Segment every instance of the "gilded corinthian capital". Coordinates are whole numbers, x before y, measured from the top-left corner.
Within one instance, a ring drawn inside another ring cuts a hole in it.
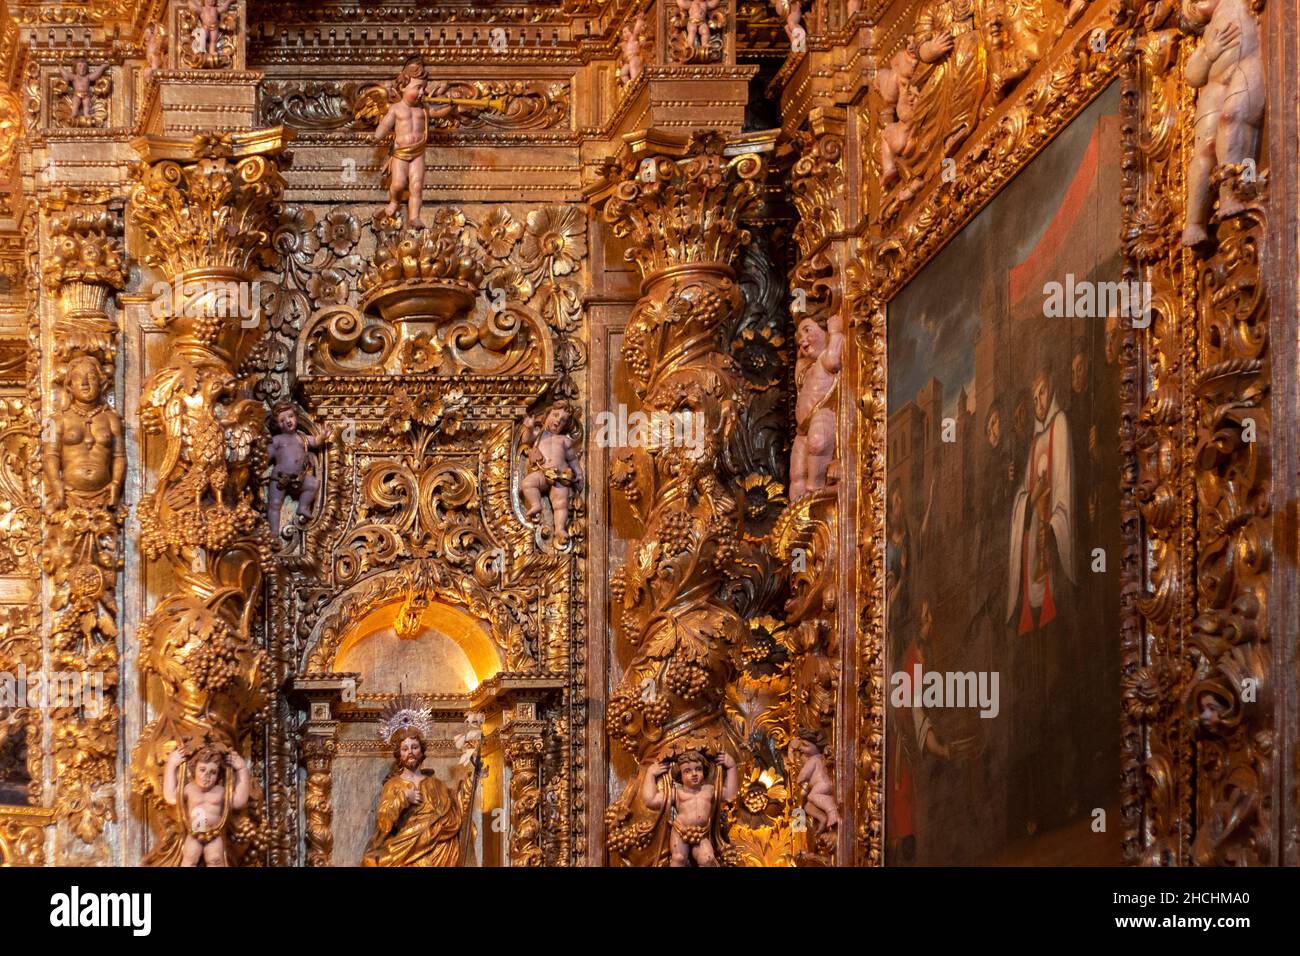
[[[245,274],[253,264],[268,265],[275,255],[271,242],[284,182],[279,169],[288,157],[284,150],[293,132],[279,127],[250,133],[200,134],[188,139],[149,136],[136,139],[132,144],[145,163],[131,197],[131,220],[145,232],[150,244],[142,260],[171,276],[198,269],[228,269]]]
[[[757,202],[765,164],[757,153],[742,152],[734,156],[721,135],[713,132],[681,136],[647,131],[632,138],[618,162],[617,182],[604,206],[604,218],[618,237],[632,240],[626,257],[638,266],[644,279],[668,267],[694,263],[730,264],[749,240],[749,232],[739,225],[741,217]]]

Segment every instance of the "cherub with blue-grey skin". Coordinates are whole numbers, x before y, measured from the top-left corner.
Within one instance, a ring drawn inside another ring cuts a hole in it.
[[[297,409],[292,402],[279,402],[271,411],[277,433],[271,440],[267,456],[272,469],[267,497],[268,508],[267,515],[272,537],[278,538],[280,527],[280,511],[285,498],[291,497],[297,500],[296,516],[299,524],[304,526],[310,518],[319,488],[319,480],[312,472],[312,451],[318,451],[337,437],[337,430],[332,428],[310,436],[298,433]]]

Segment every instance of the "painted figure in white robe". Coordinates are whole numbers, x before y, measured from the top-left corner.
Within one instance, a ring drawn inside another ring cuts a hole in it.
[[[1063,573],[1072,585],[1075,580],[1073,470],[1072,449],[1068,424],[1057,403],[1046,371],[1038,373],[1033,384],[1035,423],[1028,464],[1014,498],[1011,530],[1008,614],[1017,634],[1025,634],[1049,624],[1057,615],[1055,592],[1063,585],[1056,577]]]
[[[1007,620],[1011,637],[1003,659],[1012,679],[1004,686],[1004,699],[1011,717],[1008,786],[1008,837],[1014,841],[1063,826],[1078,813],[1078,756],[1070,743],[1076,711],[1072,708],[1070,662],[1081,639],[1074,610],[1076,529],[1073,448],[1067,420],[1058,403],[1046,370],[1036,375],[1031,392],[1035,420],[1028,458],[1012,502]]]

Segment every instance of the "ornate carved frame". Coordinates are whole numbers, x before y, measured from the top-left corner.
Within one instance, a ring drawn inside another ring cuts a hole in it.
[[[1273,532],[1269,496],[1269,377],[1263,246],[1267,172],[1261,172],[1246,215],[1220,225],[1216,247],[1202,257],[1180,246],[1186,157],[1190,147],[1196,95],[1182,82],[1182,66],[1193,45],[1166,6],[1115,0],[1089,10],[1080,30],[1068,30],[1031,74],[975,129],[952,176],[931,176],[912,205],[882,234],[859,230],[856,254],[847,269],[854,328],[846,360],[850,391],[857,399],[849,434],[858,473],[840,491],[860,543],[856,567],[858,701],[855,860],[866,865],[883,864],[885,686],[884,591],[886,400],[885,306],[913,276],[1112,81],[1122,84],[1125,279],[1147,279],[1156,289],[1151,328],[1125,330],[1121,362],[1121,444],[1123,460],[1122,669],[1124,857],[1132,863],[1279,863],[1275,816],[1268,811],[1277,782],[1272,757],[1276,720],[1270,689],[1267,623],[1271,616],[1269,551]],[[1276,49],[1295,42],[1279,4],[1262,16]],[[1255,443],[1242,441],[1242,419],[1256,417]],[[1243,703],[1243,688],[1256,681],[1259,707]],[[863,122],[873,146],[880,132],[874,117]],[[876,62],[885,63],[891,51],[879,49]],[[1105,44],[1088,42],[1103,29]],[[1274,77],[1270,91],[1289,81]]]

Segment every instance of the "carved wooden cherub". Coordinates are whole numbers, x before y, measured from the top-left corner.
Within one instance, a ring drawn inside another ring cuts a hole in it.
[[[407,227],[418,229],[423,228],[420,218],[425,170],[425,155],[428,139],[429,116],[421,102],[425,93],[425,80],[422,70],[404,69],[397,81],[398,101],[391,105],[372,136],[377,143],[393,133],[393,146],[387,165],[389,180],[389,201],[384,214],[390,218],[396,215],[402,192],[407,189]]]
[[[842,317],[831,315],[826,331],[811,317],[800,322],[796,335],[798,350],[795,375],[797,388],[796,411],[796,433],[791,452],[791,500],[825,487],[835,452],[837,415],[833,403],[845,342]]]
[[[641,54],[642,37],[645,27],[644,15],[638,15],[634,25],[630,27],[624,26],[622,33],[623,38],[621,46],[623,57],[623,61],[620,67],[620,81],[625,85],[632,83],[638,78],[642,71],[643,65]]]
[[[1188,168],[1186,221],[1182,241],[1188,248],[1206,242],[1213,195],[1213,178],[1216,166],[1237,165],[1255,158],[1265,101],[1259,27],[1245,0],[1183,0],[1184,21],[1202,32],[1202,39],[1186,64],[1185,77],[1190,86],[1199,89],[1194,129],[1193,154]],[[1233,183],[1227,179],[1220,185],[1218,214],[1221,219],[1238,215],[1245,209],[1233,191]]]
[[[213,746],[205,745],[192,754],[178,746],[170,755],[164,768],[163,787],[164,802],[179,809],[186,834],[182,848],[181,867],[196,867],[201,859],[208,868],[226,866],[224,835],[226,822],[232,810],[242,810],[248,805],[250,794],[250,773],[246,761],[235,751],[224,752]],[[183,764],[187,766],[189,779],[182,782],[180,771]],[[235,773],[234,783],[227,783],[226,767]]]
[[[709,14],[719,6],[721,0],[675,0],[677,7],[687,14],[686,43],[688,47],[708,48],[711,40],[711,34],[708,23]]]
[[[194,35],[194,53],[218,54],[222,32],[221,27],[221,18],[233,4],[234,0],[188,0],[188,7],[195,15],[199,23]]]
[[[807,48],[807,35],[806,30],[802,23],[802,10],[800,0],[790,0],[784,28],[790,41],[792,52],[804,52]]]
[[[907,160],[912,154],[916,100],[916,91],[911,83],[920,59],[910,43],[893,56],[888,67],[879,71],[875,80],[875,86],[883,102],[881,117],[882,128],[880,137],[881,185],[884,190],[891,189],[900,177],[900,160]],[[921,182],[917,176],[908,182],[909,195],[903,197],[904,202],[920,188]]]
[[[840,817],[834,797],[834,782],[826,766],[824,736],[814,731],[804,731],[790,741],[789,750],[791,759],[803,758],[796,784],[804,789],[804,810],[824,831],[838,826]]]
[[[580,456],[573,440],[565,431],[571,420],[571,410],[567,404],[559,401],[549,409],[539,426],[530,415],[522,423],[521,447],[526,449],[529,470],[519,485],[527,506],[527,518],[537,520],[542,515],[542,495],[547,494],[551,503],[556,544],[561,547],[568,541],[568,516],[573,489],[580,487],[584,479]]]
[[[53,511],[68,505],[115,507],[119,500],[124,480],[126,463],[122,417],[108,405],[104,397],[105,376],[98,360],[90,355],[79,355],[68,362],[64,382],[70,399],[54,421],[52,434],[47,436],[44,467]]]
[[[277,433],[270,442],[268,458],[272,468],[267,498],[268,504],[267,517],[273,539],[279,536],[281,507],[286,496],[297,500],[297,520],[303,525],[310,519],[320,482],[312,472],[312,451],[317,451],[336,438],[336,431],[331,429],[321,434],[309,436],[298,433],[297,408],[290,402],[279,402],[271,411]]]
[[[670,866],[687,867],[693,862],[702,867],[718,866],[716,851],[712,841],[711,827],[719,797],[726,802],[734,800],[739,790],[739,774],[735,759],[725,752],[718,754],[714,762],[727,770],[720,795],[714,785],[705,783],[707,760],[699,751],[692,750],[677,756],[671,767],[673,784],[666,795],[659,787],[659,780],[670,771],[670,763],[661,760],[648,767],[642,787],[642,801],[649,810],[661,810],[668,806],[671,821]]]
[[[147,65],[141,76],[145,84],[151,79],[155,72],[163,67],[163,60],[165,36],[161,27],[157,24],[146,25],[143,35],[144,54]]]
[[[70,86],[71,112],[70,116],[74,120],[79,117],[93,118],[92,110],[94,101],[93,94],[93,84],[103,77],[111,65],[104,64],[91,70],[84,59],[77,59],[72,70],[60,66],[60,74]]]

